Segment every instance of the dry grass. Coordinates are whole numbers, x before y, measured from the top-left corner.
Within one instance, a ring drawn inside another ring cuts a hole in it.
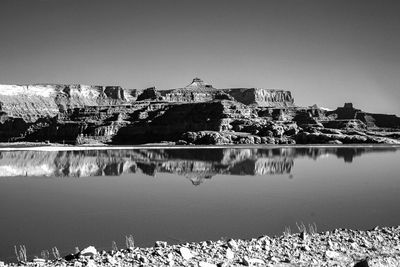
[[[125,236],[126,242],[126,247],[129,249],[133,249],[134,247],[134,239],[132,235],[128,235],[130,236]]]
[[[111,249],[114,251],[118,251],[118,249],[117,245],[115,241],[112,241]]]
[[[56,248],[58,247],[53,247],[52,249],[52,253],[55,259],[60,259],[61,257],[58,249]]]
[[[317,233],[317,227],[315,222],[311,224],[308,224],[308,230],[307,227],[302,221],[299,225],[296,221],[296,225],[299,231],[300,232],[309,233],[307,234],[313,235]]]
[[[18,262],[27,262],[27,256],[26,249],[25,245],[20,245],[18,250],[16,245],[15,247],[14,245],[15,252],[17,259]]]

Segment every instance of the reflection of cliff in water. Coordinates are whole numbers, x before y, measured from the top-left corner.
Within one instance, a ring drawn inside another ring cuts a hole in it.
[[[365,153],[384,151],[395,151],[395,148],[385,147],[372,148],[364,147],[319,148],[315,147],[303,148],[289,148],[265,148],[261,149],[253,148],[197,149],[149,149],[127,150],[104,150],[70,151],[7,151],[0,152],[0,177],[19,176],[65,177],[110,176],[115,176],[132,173],[143,173],[154,177],[158,173],[172,173],[184,176],[191,180],[193,184],[198,185],[205,179],[209,179],[217,174],[236,175],[266,175],[291,174],[295,159],[299,157],[309,157],[314,159],[326,155],[335,155],[339,158],[343,158],[345,162],[351,162],[355,156],[360,156]]]

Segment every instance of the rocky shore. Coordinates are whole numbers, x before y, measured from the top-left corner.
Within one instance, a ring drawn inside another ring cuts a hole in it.
[[[29,261],[26,258],[26,250],[22,247],[16,250],[20,263],[8,263],[0,262],[0,266],[73,266],[77,267],[84,266],[197,266],[202,267],[225,266],[279,266],[283,267],[298,266],[352,266],[356,267],[375,266],[400,266],[400,226],[392,227],[375,228],[371,230],[365,231],[342,229],[317,233],[313,226],[306,227],[302,225],[299,233],[291,233],[290,229],[286,229],[282,236],[276,237],[263,236],[247,240],[236,239],[198,242],[175,245],[171,245],[158,240],[153,247],[143,248],[135,247],[133,237],[127,237],[126,242],[127,249],[118,249],[115,244],[112,251],[98,251],[95,247],[91,246],[61,258],[56,249],[52,251],[54,258],[50,260],[50,253],[43,252],[42,257],[38,257]]]
[[[98,86],[47,84],[31,85],[0,85],[0,142],[38,142],[79,145],[96,145],[100,144],[123,145],[133,145],[153,143],[163,143],[183,145],[208,145],[259,144],[277,145],[286,144],[400,144],[400,117],[395,115],[370,113],[356,108],[350,103],[332,110],[313,105],[304,107],[296,105],[291,92],[283,90],[258,88],[233,88],[217,89],[196,77],[190,84],[182,88],[159,90],[153,87],[145,89],[129,89],[118,86]]]

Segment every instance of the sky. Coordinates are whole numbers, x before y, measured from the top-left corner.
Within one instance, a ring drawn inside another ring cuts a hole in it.
[[[198,77],[217,88],[242,87],[257,87],[290,90],[298,105],[305,106],[316,104],[323,107],[335,108],[351,101],[356,108],[371,112],[400,114],[400,1],[396,0],[234,0],[140,0],[0,0],[0,84],[65,83],[77,83],[99,85],[120,85],[127,88],[146,88],[152,86],[162,89],[182,87],[190,83],[194,77]]]

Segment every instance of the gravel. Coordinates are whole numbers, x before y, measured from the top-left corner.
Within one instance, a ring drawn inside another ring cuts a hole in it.
[[[357,267],[374,266],[400,266],[400,226],[393,227],[376,228],[366,231],[343,229],[318,233],[305,233],[287,234],[277,237],[264,236],[247,240],[234,239],[226,240],[196,242],[174,245],[170,245],[165,242],[157,241],[154,247],[142,248],[138,247],[113,251],[97,251],[92,245],[76,254],[71,254],[64,258],[49,260],[37,258],[28,262],[12,263],[8,264],[0,261],[0,266],[73,266],[78,267],[89,266],[197,266],[201,267],[232,266],[273,266],[277,267],[304,266],[352,266]]]

